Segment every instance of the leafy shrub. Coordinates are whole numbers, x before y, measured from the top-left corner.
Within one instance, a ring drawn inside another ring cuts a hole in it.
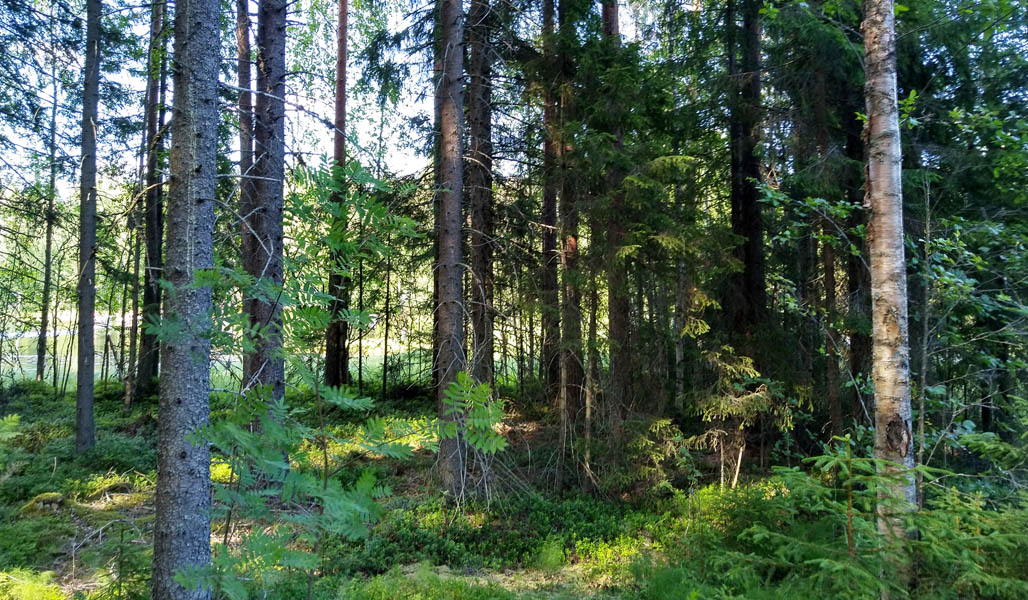
[[[853,456],[848,438],[841,444],[825,455],[808,459],[812,471],[778,468],[772,481],[738,494],[699,493],[688,499],[696,507],[687,519],[702,518],[678,545],[686,550],[670,553],[671,563],[664,565],[641,561],[632,569],[643,598],[683,597],[688,591],[704,598],[767,598],[808,597],[812,589],[822,597],[862,599],[877,596],[952,599],[967,597],[1009,599],[1028,597],[1028,540],[1024,528],[1028,518],[1028,501],[990,511],[983,497],[950,490],[932,491],[925,509],[908,515],[907,528],[919,536],[887,544],[876,529],[875,510],[888,479],[879,473],[877,460]],[[915,556],[915,589],[902,588],[894,571],[904,556]],[[922,470],[929,481],[934,473]],[[682,595],[668,592],[677,587]],[[763,489],[764,497],[754,494]]]
[[[52,572],[37,573],[23,569],[15,569],[0,572],[0,600],[64,600],[65,596],[61,591],[52,581],[54,576]]]
[[[547,571],[556,571],[564,565],[566,558],[564,544],[561,538],[556,536],[550,536],[544,540],[537,550],[533,563],[536,568]]]

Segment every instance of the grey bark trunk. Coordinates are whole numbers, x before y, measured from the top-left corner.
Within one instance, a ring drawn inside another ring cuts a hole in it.
[[[261,292],[244,298],[244,310],[249,316],[254,333],[254,351],[243,358],[244,387],[250,390],[258,390],[270,400],[283,399],[285,389],[284,360],[279,352],[282,346],[282,317],[278,294],[283,282],[284,138],[285,50],[286,0],[260,0],[258,7],[257,50],[257,90],[254,125],[254,192],[251,204],[240,206],[245,219],[242,235],[242,263],[246,272],[252,276]]]
[[[469,11],[468,39],[469,43],[468,117],[469,137],[467,180],[471,218],[471,316],[473,337],[472,374],[478,382],[493,383],[494,359],[493,303],[494,297],[493,252],[493,234],[492,122],[492,49],[489,37],[493,26],[492,9],[488,0],[472,0]]]
[[[865,0],[862,29],[864,34],[866,74],[865,93],[867,116],[865,127],[868,149],[866,207],[870,209],[868,236],[871,276],[872,322],[872,376],[875,392],[875,457],[891,463],[881,467],[883,474],[895,475],[913,467],[914,454],[912,448],[908,317],[902,208],[900,131],[898,122],[894,7],[892,0]],[[880,501],[878,509],[878,529],[888,539],[894,540],[905,535],[900,515],[893,513],[894,505]],[[916,499],[914,478],[908,474],[887,485],[889,494],[907,502],[912,510]]]
[[[542,230],[542,249],[540,279],[540,299],[542,336],[540,373],[547,402],[556,399],[559,393],[560,373],[560,321],[557,236],[557,200],[560,183],[558,164],[560,141],[556,92],[550,83],[545,88],[543,115],[545,135],[543,153],[543,192],[540,219]],[[544,0],[542,8],[543,52],[548,61],[557,62],[555,32],[555,0]]]
[[[94,395],[94,335],[96,227],[96,201],[97,197],[96,180],[96,131],[98,116],[99,92],[99,54],[101,7],[101,0],[87,0],[87,33],[83,97],[81,179],[80,196],[80,234],[78,288],[78,309],[79,313],[76,420],[76,451],[82,453],[92,448],[95,442],[95,427],[93,411]]]
[[[348,348],[349,322],[340,314],[350,307],[350,283],[344,273],[348,266],[341,263],[341,257],[334,248],[331,255],[329,282],[329,291],[333,298],[331,305],[331,319],[326,334],[326,360],[325,381],[328,386],[338,386],[349,382],[349,355]],[[348,32],[348,0],[339,0],[338,6],[337,29],[336,78],[335,86],[334,161],[338,167],[344,168],[346,164],[345,134],[346,120],[346,72]],[[337,229],[346,228],[345,218],[338,216],[333,219],[332,228]],[[341,211],[343,209],[343,198],[337,196],[333,199]]]
[[[463,101],[463,16],[460,0],[437,0],[436,69],[435,104],[438,127],[436,190],[437,214],[436,218],[437,250],[435,274],[436,297],[435,318],[435,365],[438,409],[441,419],[454,420],[456,415],[445,415],[444,395],[447,388],[465,366],[463,342],[462,245],[462,205],[463,165],[461,128]],[[444,489],[458,500],[463,496],[466,471],[466,443],[460,437],[441,441],[439,451],[439,471]]]
[[[174,98],[167,227],[168,249],[164,275],[173,288],[165,297],[165,319],[178,319],[182,333],[163,343],[158,416],[158,477],[155,506],[152,594],[153,600],[208,600],[212,590],[183,588],[173,578],[182,569],[203,568],[210,562],[210,451],[206,442],[195,443],[186,439],[209,423],[209,384],[212,289],[192,285],[198,270],[213,268],[213,237],[218,117],[217,90],[219,67],[220,4],[214,0],[178,0],[175,17],[175,41]]]

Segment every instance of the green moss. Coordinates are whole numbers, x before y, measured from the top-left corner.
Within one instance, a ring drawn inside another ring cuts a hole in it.
[[[483,585],[473,584],[457,578],[443,577],[434,573],[425,565],[410,576],[404,575],[401,571],[397,570],[367,580],[357,579],[351,581],[340,590],[339,600],[392,600],[396,598],[413,598],[421,600],[514,600],[518,596],[493,583]]]
[[[45,492],[38,495],[22,506],[19,512],[22,516],[29,516],[56,512],[65,501],[63,494],[59,492]]]

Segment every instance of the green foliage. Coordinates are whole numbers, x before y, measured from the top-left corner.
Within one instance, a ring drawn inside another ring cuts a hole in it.
[[[397,569],[367,580],[355,579],[341,589],[338,596],[339,600],[392,600],[396,598],[407,598],[415,600],[514,600],[518,596],[494,584],[476,585],[461,580],[441,577],[423,565],[409,577]]]
[[[491,386],[485,383],[476,384],[469,374],[462,370],[444,392],[444,415],[450,419],[442,423],[440,436],[453,438],[459,435],[474,449],[487,455],[502,451],[507,445],[506,438],[494,429],[503,419],[502,401],[493,397]]]
[[[678,513],[692,523],[679,541],[680,549],[668,553],[669,563],[641,560],[632,568],[643,598],[677,598],[671,590],[706,598],[774,598],[806,596],[812,589],[834,598],[906,597],[921,598],[1019,598],[1028,591],[1024,526],[1028,513],[1024,497],[1017,504],[990,510],[981,497],[935,486],[930,487],[930,499],[923,510],[908,514],[907,528],[918,535],[889,545],[877,530],[874,517],[891,478],[907,475],[881,475],[877,460],[854,456],[849,438],[837,438],[838,444],[826,454],[809,459],[810,470],[776,468],[776,476],[764,486],[722,491],[714,487],[680,499]],[[892,571],[907,555],[914,555],[917,585],[912,591],[899,587]],[[928,481],[945,473],[922,470]],[[885,499],[890,506],[898,501]]]
[[[54,514],[50,511],[28,514],[22,514],[10,509],[4,509],[4,518],[0,526],[0,570],[18,567],[48,566],[49,562],[65,539],[74,532],[67,514]]]
[[[625,422],[625,441],[622,447],[613,452],[607,444],[597,444],[593,451],[601,491],[613,495],[629,494],[637,500],[652,499],[670,493],[675,487],[687,487],[694,483],[698,474],[686,445],[686,439],[679,428],[669,419],[634,419]]]
[[[566,560],[564,542],[560,537],[551,535],[540,544],[532,561],[533,567],[546,571],[554,571],[560,568],[564,565]]]
[[[64,600],[65,596],[54,582],[54,573],[50,572],[38,573],[22,569],[14,569],[7,571],[0,571],[0,600]]]

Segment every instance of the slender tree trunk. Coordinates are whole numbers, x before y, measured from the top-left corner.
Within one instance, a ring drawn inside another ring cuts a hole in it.
[[[685,260],[678,259],[676,266],[676,288],[675,311],[673,333],[675,337],[674,396],[673,404],[676,411],[682,413],[684,406],[686,375],[685,353],[686,321],[689,308],[687,304],[688,294],[688,281]]]
[[[754,327],[763,319],[766,308],[763,239],[763,226],[759,200],[758,185],[761,177],[758,150],[761,114],[760,42],[761,28],[759,14],[762,3],[757,0],[740,0],[743,23],[739,51],[741,60],[736,64],[736,25],[734,15],[734,0],[729,0],[727,29],[728,34],[729,74],[733,91],[730,103],[731,187],[730,186],[732,232],[744,240],[734,253],[743,266],[743,270],[732,277],[727,305],[731,326],[742,341],[742,346],[749,346]],[[751,354],[752,348],[744,347],[738,349]]]
[[[283,398],[285,389],[284,360],[279,352],[282,346],[282,308],[278,298],[283,281],[283,261],[284,159],[285,155],[284,126],[286,0],[260,0],[258,8],[257,49],[257,90],[254,126],[254,195],[251,205],[243,205],[240,210],[245,219],[242,238],[242,261],[245,271],[254,278],[260,293],[248,294],[244,299],[244,311],[249,315],[254,334],[254,351],[243,358],[244,385],[249,389],[259,389],[271,401]]]
[[[151,50],[149,54],[147,93],[145,113],[148,146],[145,185],[144,230],[146,265],[144,272],[143,303],[143,323],[155,321],[160,314],[163,244],[163,185],[159,170],[159,157],[163,150],[163,136],[160,130],[161,122],[159,118],[161,98],[166,63],[163,30],[165,19],[165,2],[155,2],[152,7],[151,18]],[[159,346],[156,335],[144,326],[140,339],[138,376],[135,393],[139,398],[151,392],[159,367]]]
[[[542,232],[542,247],[540,289],[540,300],[542,335],[541,356],[541,375],[547,401],[554,401],[559,394],[560,370],[560,320],[557,236],[557,201],[560,184],[558,161],[561,133],[559,129],[557,103],[558,93],[553,82],[546,82],[545,89],[543,115],[545,135],[543,151],[543,193],[540,217]],[[542,8],[543,28],[543,51],[548,62],[557,63],[557,46],[554,27],[555,13],[555,0],[544,0]]]
[[[138,225],[134,225],[131,230],[132,244],[132,308],[132,313],[129,337],[129,354],[125,377],[125,387],[124,408],[129,410],[135,391],[135,381],[139,320],[139,288],[141,253],[140,235]]]
[[[238,106],[239,116],[239,144],[240,158],[239,162],[240,176],[240,205],[245,205],[253,202],[253,181],[252,177],[253,159],[253,108],[251,68],[252,60],[249,29],[250,31],[249,0],[237,0],[236,5],[237,76],[239,91]]]
[[[610,372],[609,397],[611,421],[614,435],[611,440],[616,443],[620,439],[625,410],[631,402],[632,381],[630,372],[632,363],[629,288],[627,262],[618,254],[626,242],[625,215],[625,201],[623,192],[619,189],[624,175],[613,167],[608,170],[607,187],[610,198],[609,214],[607,222],[608,254],[607,258],[608,316],[610,354]],[[604,33],[615,47],[620,47],[620,40],[617,2],[609,0],[603,3],[603,25]],[[617,125],[613,131],[616,148],[620,150],[623,146],[621,126]]]
[[[350,282],[345,273],[348,267],[341,262],[343,258],[334,246],[331,250],[329,290],[333,297],[331,305],[331,319],[326,335],[326,362],[325,381],[327,385],[336,386],[350,382],[348,346],[349,325],[343,313],[350,307]],[[335,102],[334,162],[339,169],[344,169],[346,165],[345,133],[346,119],[346,77],[348,18],[348,0],[338,0]],[[333,198],[339,213],[333,217],[332,227],[334,235],[340,235],[346,226],[344,198],[337,195]]]
[[[437,0],[437,13],[435,102],[438,130],[436,187],[437,219],[437,250],[435,272],[436,300],[435,313],[435,365],[439,416],[445,420],[453,420],[457,415],[447,414],[444,398],[447,388],[465,366],[462,325],[463,303],[462,282],[462,205],[463,165],[461,131],[463,100],[463,15],[460,0]],[[439,469],[444,489],[459,501],[463,497],[466,472],[466,445],[460,437],[441,441],[439,452]]]
[[[58,102],[58,81],[56,67],[57,61],[52,61],[51,67],[52,87],[52,101],[48,144],[49,154],[49,184],[47,192],[45,215],[45,235],[42,294],[41,303],[40,326],[37,341],[36,381],[43,381],[45,376],[47,344],[48,336],[47,331],[50,318],[49,310],[52,281],[53,233],[56,220],[56,175],[57,171],[56,152],[56,122]],[[53,8],[51,8],[51,29],[53,26]]]
[[[835,235],[830,222],[826,217],[822,224],[822,232],[824,239],[822,246],[822,261],[825,293],[824,302],[826,364],[826,388],[832,436],[841,436],[843,429],[843,420],[840,399],[840,379],[838,345],[839,333],[834,324],[836,317],[836,298],[835,255],[832,240]]]
[[[851,386],[850,405],[851,416],[856,421],[863,419],[864,411],[864,400],[860,385],[871,369],[870,306],[870,273],[867,261],[866,239],[855,239],[855,243],[859,250],[859,254],[847,253],[846,269],[847,275],[849,338],[849,376],[857,385]],[[863,143],[858,126],[851,126],[847,130],[846,155],[853,167],[847,183],[847,198],[855,207],[846,224],[849,231],[867,227],[867,212],[863,207],[863,166],[866,162]]]
[[[60,264],[63,259],[63,255],[59,257],[57,262],[58,266],[54,290],[54,299],[53,306],[54,308],[52,350],[52,386],[55,394],[57,394],[59,379],[59,329],[60,325],[59,321],[61,282],[61,273]]]
[[[468,41],[468,128],[469,134],[468,147],[467,180],[471,218],[471,316],[473,337],[472,374],[479,382],[493,383],[494,358],[493,303],[494,299],[493,248],[492,128],[492,49],[490,38],[493,25],[492,8],[488,0],[471,0],[469,12]]]
[[[390,319],[391,281],[390,283],[391,267],[391,255],[386,257],[385,278],[384,323],[383,346],[382,373],[381,399],[385,401],[387,392],[389,344]],[[386,242],[388,246],[388,237]]]
[[[561,187],[559,206],[560,257],[562,274],[560,361],[563,435],[571,427],[582,406],[585,375],[582,344],[582,320],[579,263],[579,228],[578,189],[572,157],[572,149],[564,131],[566,125],[574,116],[574,100],[571,88],[571,60],[563,46],[572,35],[573,22],[569,13],[568,0],[563,0],[560,5],[558,20],[563,47],[558,57],[560,67],[559,82],[560,86],[559,101],[558,135],[556,147]]]
[[[101,8],[101,0],[87,0],[87,31],[83,97],[80,207],[80,232],[78,294],[79,325],[76,416],[76,449],[80,454],[92,448],[95,442],[95,427],[93,411],[94,395],[94,335],[96,228],[96,205],[97,199],[96,176],[96,129],[98,125],[99,85],[99,56]]]
[[[358,395],[363,397],[363,344],[365,332],[365,326],[358,327],[357,375]],[[363,315],[365,310],[364,301],[364,262],[363,257],[358,257],[358,308],[359,314]],[[359,231],[359,243],[363,244],[365,239],[364,226],[362,221]]]
[[[900,133],[898,119],[896,72],[896,43],[893,0],[865,0],[863,28],[865,47],[867,120],[865,126],[868,154],[866,206],[871,210],[868,237],[870,253],[873,351],[872,377],[875,391],[875,434],[874,457],[891,463],[881,467],[883,474],[895,475],[913,467],[914,452],[912,447],[908,317],[902,206]],[[894,504],[880,502],[878,508],[878,529],[887,539],[894,540],[905,535],[901,516],[893,513]],[[887,494],[906,501],[912,509],[917,501],[913,476],[905,475],[887,484]],[[909,575],[905,567],[901,575]]]
[[[178,0],[175,13],[175,42],[174,97],[167,232],[168,248],[165,277],[172,287],[165,300],[165,316],[177,318],[182,325],[180,333],[164,342],[158,410],[158,473],[154,530],[152,593],[153,600],[206,600],[212,597],[210,588],[185,589],[174,580],[177,573],[184,569],[205,567],[210,562],[210,446],[189,440],[197,430],[209,424],[210,329],[213,306],[211,288],[194,286],[197,271],[213,268],[213,239],[218,117],[217,86],[220,63],[220,4],[214,0]]]

